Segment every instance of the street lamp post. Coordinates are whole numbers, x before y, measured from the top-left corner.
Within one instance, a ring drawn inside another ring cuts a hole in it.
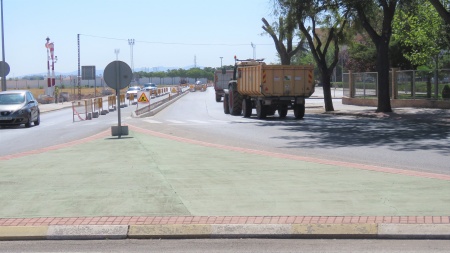
[[[131,68],[132,72],[134,72],[133,59],[133,47],[135,43],[135,40],[133,39],[128,39],[128,44],[130,45],[131,63]]]
[[[118,60],[118,54],[120,53],[120,49],[115,49],[114,51],[116,55],[116,60]]]
[[[251,42],[251,45],[253,49],[253,58],[255,61],[256,57],[256,45]]]
[[[132,73],[132,80],[134,80],[134,72],[133,57],[133,47],[135,43],[135,40],[133,39],[128,39],[128,43],[130,46],[131,65],[130,65]]]
[[[222,61],[223,57],[220,57],[221,61],[221,69],[222,67]]]

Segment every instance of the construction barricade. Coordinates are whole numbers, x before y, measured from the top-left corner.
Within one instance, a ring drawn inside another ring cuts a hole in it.
[[[135,97],[133,93],[131,93],[130,95],[129,93],[128,104],[128,105],[133,104],[134,104],[134,101]]]
[[[125,94],[120,94],[119,100],[120,102],[119,106],[121,107],[119,108],[123,108],[128,106],[125,101]]]
[[[93,99],[93,118],[98,118],[100,114],[101,115],[104,115],[109,112],[103,109],[103,99],[100,97],[98,97]]]
[[[92,100],[88,99],[89,100],[83,100],[73,101],[72,103],[73,117],[73,121],[74,123],[76,118],[77,118],[81,121],[87,120],[91,120],[92,118]]]
[[[116,96],[114,95],[110,96],[108,96],[108,108],[109,112],[116,110]]]

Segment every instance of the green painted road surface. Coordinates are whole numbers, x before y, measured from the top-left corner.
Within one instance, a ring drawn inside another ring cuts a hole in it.
[[[351,168],[340,165],[329,165],[255,153],[196,144],[188,141],[170,139],[132,130],[129,136],[120,138],[105,136],[77,144],[55,149],[48,149],[41,153],[24,155],[9,159],[0,159],[0,218],[107,216],[310,216],[433,216],[450,215],[450,180],[434,179]]]

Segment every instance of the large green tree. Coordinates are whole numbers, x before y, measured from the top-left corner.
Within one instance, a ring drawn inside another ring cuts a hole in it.
[[[450,25],[450,13],[448,9],[450,4],[448,0],[428,0],[435,8],[436,9],[438,13],[447,25]]]
[[[376,65],[376,69],[378,73],[378,99],[377,112],[392,112],[390,100],[389,79],[390,60],[389,57],[389,45],[392,34],[392,24],[397,7],[401,0],[373,0],[369,1],[351,0],[342,0],[348,9],[354,10],[354,21],[360,23],[370,37],[376,48],[376,56],[377,60]],[[378,22],[381,18],[381,22],[381,26],[377,26],[380,22]]]
[[[431,60],[434,60],[433,66],[440,52],[447,47],[447,43],[445,33],[444,23],[432,5],[427,0],[419,0],[417,5],[411,8],[399,11],[395,17],[393,24],[393,38],[410,50],[404,51],[404,55],[412,64],[416,66],[429,64]]]
[[[344,37],[343,33],[346,23],[346,19],[347,11],[340,9],[339,0],[277,0],[282,14],[291,13],[295,15],[297,24],[300,30],[307,40],[309,48],[319,70],[321,81],[323,88],[325,108],[326,111],[334,111],[331,93],[331,78],[334,70],[338,62],[339,57],[339,46],[342,42]]]

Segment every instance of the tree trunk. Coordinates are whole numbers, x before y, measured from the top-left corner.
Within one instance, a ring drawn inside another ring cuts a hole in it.
[[[279,52],[280,59],[281,61],[281,65],[290,65],[291,63],[291,57],[289,57],[289,55],[287,53],[285,54],[281,52]]]
[[[335,111],[334,110],[331,93],[331,73],[330,73],[326,70],[321,69],[321,81],[323,85],[323,92],[324,98],[325,110],[326,112],[333,111]]]
[[[389,83],[389,57],[388,53],[389,47],[389,40],[384,38],[378,43],[377,50],[377,61],[378,83],[378,104],[376,112],[392,112],[390,100]]]

